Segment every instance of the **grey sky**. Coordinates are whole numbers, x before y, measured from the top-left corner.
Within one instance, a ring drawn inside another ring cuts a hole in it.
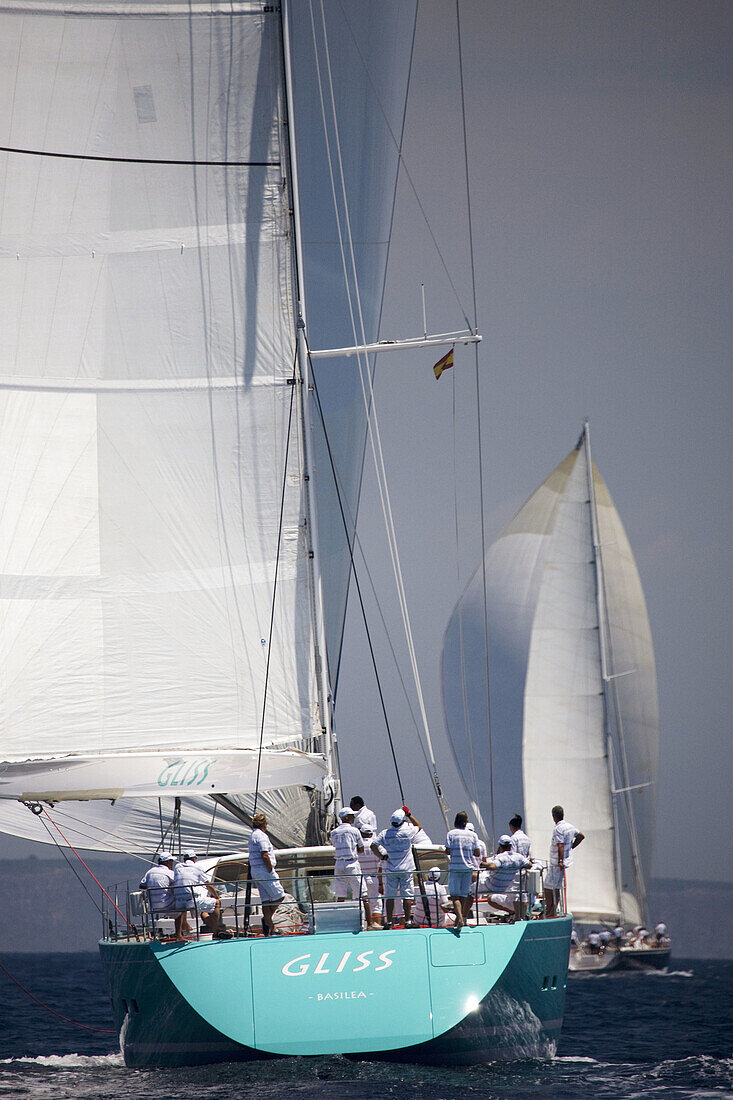
[[[522,3],[461,4],[480,329],[487,540],[495,538],[527,496],[574,445],[585,414],[591,418],[595,457],[627,529],[644,585],[656,651],[661,715],[661,754],[655,870],[658,875],[698,878],[731,876],[731,857],[700,841],[700,828],[720,838],[731,835],[730,758],[730,416],[730,69],[727,51],[733,13],[726,3]],[[457,595],[480,560],[475,468],[475,416],[472,356],[458,348],[455,371],[434,383],[430,354],[381,358],[376,379],[380,423],[392,476],[390,485],[433,735],[443,727],[438,673],[442,635]],[[405,157],[467,312],[471,306],[454,5],[423,3],[407,125]],[[460,327],[461,316],[409,189],[402,182],[383,335],[409,335],[421,329],[419,282],[425,280],[431,330]],[[360,628],[352,616],[338,713],[346,787],[364,786],[366,740],[378,715],[371,687],[349,691],[346,684],[366,659]],[[435,833],[440,821],[417,750],[407,751],[410,715],[396,704],[407,787]],[[359,523],[373,572],[386,579],[389,570],[370,469]],[[455,562],[452,386],[456,387],[458,480],[461,504],[460,587]],[[385,813],[396,799],[386,754],[383,785],[363,791]],[[442,736],[438,759],[454,809],[462,799]],[[394,597],[385,580],[383,602],[407,672]],[[400,690],[388,672],[386,679],[395,700]]]

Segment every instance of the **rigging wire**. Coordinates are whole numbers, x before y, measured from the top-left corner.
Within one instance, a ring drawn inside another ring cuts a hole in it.
[[[486,568],[486,547],[481,414],[479,359],[478,344],[474,344],[474,353],[476,394],[477,439],[479,486],[479,507],[481,534],[481,558],[483,598],[483,616],[485,655],[486,715],[489,754],[490,810],[491,817],[492,845],[496,834],[492,735],[490,705],[491,696],[490,689],[488,611]],[[474,326],[477,320],[476,278],[468,151],[463,58],[459,0],[456,0],[457,37],[460,83],[465,175],[474,319]]]
[[[399,156],[395,176],[387,238],[387,248],[378,315],[376,321],[376,333],[380,332],[387,285],[387,272],[390,254],[392,234],[397,206],[400,163]],[[413,66],[418,14],[418,4],[416,1],[405,85],[405,97],[401,120],[398,153],[402,152]],[[344,603],[340,638],[333,685],[333,696],[335,704],[337,694],[347,612],[351,576],[349,573]],[[367,442],[366,432],[361,446],[362,456],[358,484],[356,488],[354,514],[351,518],[353,530],[357,545],[361,548],[356,529],[356,525],[363,482],[364,464]],[[422,752],[426,756],[420,736],[418,723],[415,719],[399,666],[397,666],[399,677],[406,695],[408,704]],[[343,17],[353,38],[353,32],[342,4],[340,5]],[[376,592],[367,566],[367,572],[376,600]],[[372,375],[376,365],[376,356],[372,356]],[[366,568],[366,560],[362,551],[362,558]],[[381,609],[377,600],[377,604],[381,617]],[[372,82],[372,91],[377,93]],[[391,640],[387,634],[391,649]]]
[[[83,1029],[99,1033],[112,1034],[117,1034],[117,1030],[113,1029],[101,1028],[92,1026],[73,1019],[59,1012],[41,1000],[26,987],[6,968],[4,964],[0,960],[0,970],[19,988],[32,1000],[47,1011],[53,1015],[67,1023]]]
[[[386,112],[370,74],[366,61],[358,43],[357,38],[348,20],[342,4],[340,4],[346,23],[368,80],[372,88],[377,104],[384,119],[387,130],[394,145],[397,150],[400,165],[403,169],[443,269],[459,308],[464,318],[467,328],[471,328],[468,316],[435,235],[404,157],[402,149],[402,142],[398,142],[390,123]]]
[[[0,146],[0,152],[13,154],[70,160],[135,164],[167,165],[189,167],[280,167],[280,161],[232,161],[188,159],[170,159],[129,157],[105,155],[70,153],[55,151],[29,149],[14,147]]]
[[[375,403],[371,371],[365,370],[359,355],[359,371],[363,400],[367,418],[368,435],[377,476],[377,483],[400,608],[424,732],[433,771],[432,780],[444,821],[448,828],[448,808],[443,796],[434,753],[418,666],[398,547]],[[342,155],[323,0],[321,0],[321,18],[332,115],[345,225],[362,343],[366,343],[366,334],[362,310]],[[347,268],[339,217],[330,147],[327,132],[320,66],[316,49],[316,65],[330,176],[351,315],[355,339],[358,342],[348,282]],[[313,22],[313,10],[311,2],[311,18]],[[313,23],[313,33],[315,42],[315,27]]]
[[[42,815],[45,815],[64,840],[67,845],[70,849],[77,857],[112,905],[115,910],[123,919],[128,926],[132,927],[131,923],[125,915],[118,907],[110,895],[88,866],[81,856],[70,843],[56,822],[48,814],[44,806],[41,809]]]
[[[311,378],[324,436],[338,500],[340,513],[349,550],[351,570],[353,575],[364,624],[387,734],[395,770],[401,801],[406,801],[385,701],[365,609],[359,578],[356,570],[353,552],[353,546],[348,527],[329,438],[326,428],[325,420],[306,337],[306,343],[311,369]]]
[[[271,605],[265,674],[263,689],[263,698],[253,808],[253,817],[257,810],[265,725],[274,622],[282,540],[284,510],[288,476],[288,464],[294,404],[297,385],[300,380],[297,375],[297,348],[293,360],[291,391],[285,449],[278,529],[278,533]]]
[[[93,905],[97,910],[100,915],[103,915],[102,910],[95,898],[88,888],[85,882],[78,872],[76,868],[70,860],[42,816],[36,815],[40,817],[40,822],[48,834],[51,841],[61,854],[70,869]],[[30,806],[31,811],[35,813]]]

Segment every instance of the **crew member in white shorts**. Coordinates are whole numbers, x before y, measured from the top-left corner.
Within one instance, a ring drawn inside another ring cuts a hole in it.
[[[402,897],[405,917],[405,928],[415,927],[412,917],[412,908],[414,896],[414,884],[413,879],[415,864],[412,849],[422,825],[411,813],[407,807],[402,807],[392,814],[390,827],[380,832],[371,845],[371,849],[378,857],[387,862],[385,878],[385,891],[387,919],[386,927],[391,929],[396,898]]]
[[[280,934],[276,929],[273,920],[274,914],[285,894],[276,870],[276,858],[274,846],[267,834],[267,820],[264,814],[256,813],[252,820],[254,828],[250,836],[248,853],[251,879],[260,896],[263,914],[262,925],[265,936]]]
[[[372,930],[381,929],[383,925],[382,909],[383,881],[382,877],[381,860],[372,850],[371,846],[374,836],[374,830],[370,824],[363,824],[360,829],[363,842],[364,850],[359,852],[358,858],[370,912],[370,919],[367,926]]]
[[[344,807],[339,812],[341,824],[331,832],[331,840],[335,853],[333,889],[338,901],[343,902],[347,897],[363,899],[367,925],[371,924],[371,915],[367,893],[359,860],[360,853],[364,852],[364,845],[360,831],[354,825],[355,812],[349,807]]]
[[[586,838],[579,830],[564,819],[564,808],[558,805],[552,808],[552,814],[555,824],[550,845],[549,864],[544,880],[544,918],[555,918],[560,892],[565,880],[566,871],[573,863],[572,851]]]
[[[183,860],[174,868],[173,885],[174,901],[177,909],[182,911],[195,910],[200,916],[205,927],[219,938],[230,938],[230,934],[221,925],[221,905],[218,893],[209,881],[205,872],[196,864],[197,857],[195,851],[186,849],[183,853]],[[184,939],[183,930],[177,930],[177,939]]]

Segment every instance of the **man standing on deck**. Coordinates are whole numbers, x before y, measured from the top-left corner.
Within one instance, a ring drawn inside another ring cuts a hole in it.
[[[573,863],[572,851],[585,839],[584,835],[575,827],[564,819],[564,808],[558,805],[552,808],[552,814],[555,824],[550,845],[549,864],[544,881],[544,918],[555,918],[557,911],[557,906],[561,889],[565,880],[566,871]]]
[[[275,869],[276,861],[274,846],[267,834],[267,820],[264,814],[258,813],[253,816],[252,821],[254,828],[249,841],[249,860],[250,876],[260,896],[263,914],[262,924],[264,936],[277,934],[273,920],[274,913],[285,896],[279,877]]]
[[[361,833],[354,825],[355,812],[349,806],[339,810],[340,825],[333,830],[330,837],[335,853],[333,889],[338,901],[342,902],[348,898],[363,898],[367,927],[371,924],[371,914],[367,892],[358,856],[365,851]]]
[[[530,840],[526,833],[522,830],[523,820],[521,814],[516,814],[509,822],[509,827],[511,842],[511,849],[528,858],[530,855]]]
[[[392,814],[390,827],[380,832],[371,845],[372,851],[382,859],[387,861],[385,880],[385,890],[387,919],[386,928],[392,928],[395,901],[398,896],[402,898],[405,916],[405,928],[415,927],[412,917],[412,908],[414,896],[413,874],[415,870],[415,865],[412,848],[421,828],[421,824],[411,813],[407,807],[402,807]]]
[[[365,849],[358,854],[359,864],[363,876],[369,908],[369,914],[368,929],[377,930],[383,927],[382,907],[383,885],[381,862],[381,858],[376,856],[371,847],[374,836],[374,830],[371,825],[361,825],[360,831]]]
[[[477,845],[477,837],[468,827],[468,815],[464,810],[455,815],[453,829],[448,832],[446,840],[446,852],[450,855],[449,872],[449,893],[456,914],[455,928],[459,930],[464,924],[472,902],[471,886],[474,872],[474,859],[479,857],[480,851]]]
[[[360,831],[363,825],[371,826],[373,833],[377,834],[377,818],[375,813],[365,805],[363,797],[359,795],[354,795],[350,801],[350,806],[354,813],[354,826]]]

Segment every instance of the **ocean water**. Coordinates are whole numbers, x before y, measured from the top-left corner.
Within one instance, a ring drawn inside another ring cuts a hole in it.
[[[733,1097],[733,962],[673,960],[669,974],[639,973],[580,976],[569,980],[565,1024],[556,1058],[524,1063],[496,1063],[456,1070],[351,1061],[345,1058],[298,1059],[170,1070],[134,1071],[124,1068],[115,1035],[78,1029],[35,1004],[0,971],[0,1100],[9,1097],[57,1100],[107,1100],[266,1100],[287,1095],[302,1100],[366,1100],[375,1096],[430,1100],[476,1097],[500,1100],[634,1100],[672,1100]],[[25,987],[58,1012],[97,1029],[111,1028],[108,1000],[97,955],[0,955],[0,961]]]

